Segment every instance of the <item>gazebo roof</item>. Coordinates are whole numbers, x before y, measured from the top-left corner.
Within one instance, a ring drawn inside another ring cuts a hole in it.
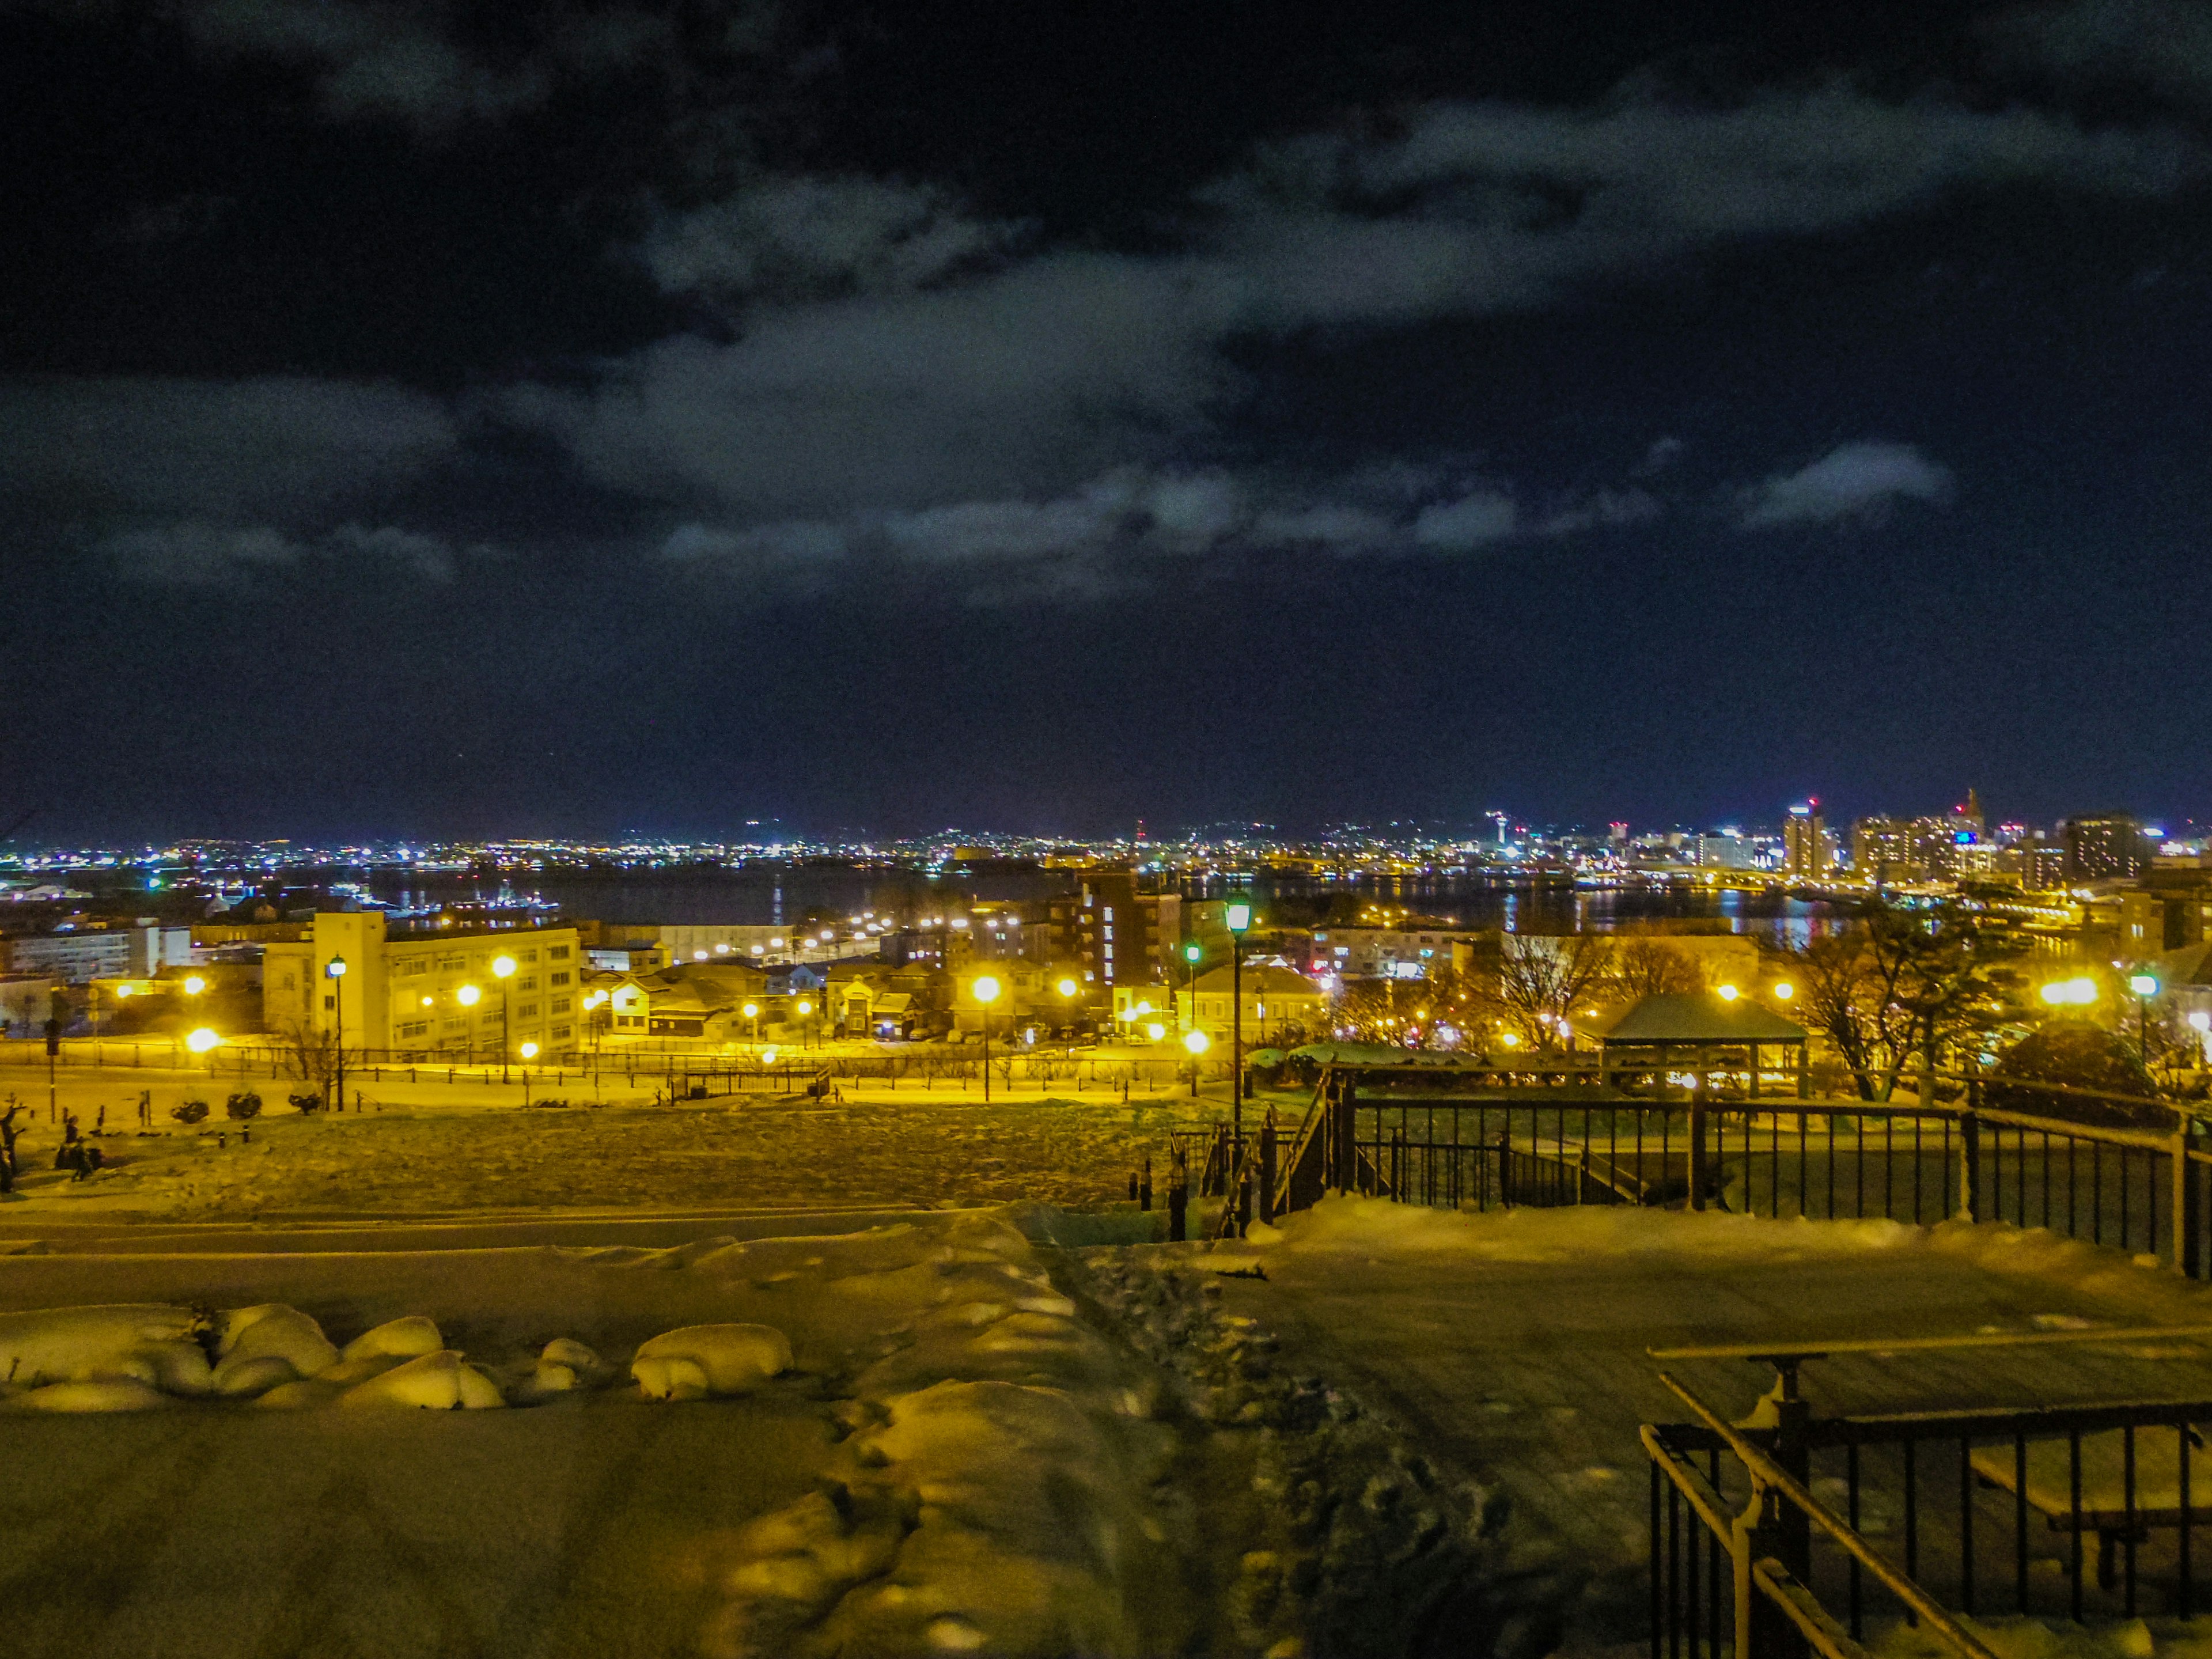
[[[1656,994],[1644,997],[1616,1013],[1593,1023],[1588,1031],[1606,1044],[1697,1045],[1755,1042],[1802,1042],[1808,1039],[1807,1030],[1747,1000],[1725,1000],[1710,993],[1686,994]]]

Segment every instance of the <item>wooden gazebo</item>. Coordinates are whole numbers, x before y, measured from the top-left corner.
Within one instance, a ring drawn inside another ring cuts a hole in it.
[[[1750,1097],[1759,1097],[1763,1050],[1778,1050],[1778,1067],[1803,1079],[1809,1033],[1804,1028],[1747,999],[1725,1000],[1715,992],[1650,995],[1587,1024],[1579,1034],[1597,1042],[1607,1069],[1650,1071],[1662,1077],[1675,1071],[1692,1073],[1707,1089],[1714,1074],[1741,1073]]]

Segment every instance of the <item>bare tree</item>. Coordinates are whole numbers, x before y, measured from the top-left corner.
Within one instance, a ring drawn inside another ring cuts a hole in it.
[[[1611,941],[1598,934],[1577,934],[1555,938],[1506,935],[1498,960],[1498,998],[1507,1021],[1530,1048],[1547,1052],[1561,1045],[1571,1016],[1613,971],[1615,955]]]
[[[1705,989],[1705,977],[1698,963],[1689,955],[1651,937],[1635,937],[1618,946],[1613,979],[1625,1001],[1652,995],[1694,994]]]
[[[339,1048],[335,1034],[303,1020],[287,1021],[277,1034],[277,1047],[289,1073],[313,1085],[319,1091],[326,1091],[338,1068]]]

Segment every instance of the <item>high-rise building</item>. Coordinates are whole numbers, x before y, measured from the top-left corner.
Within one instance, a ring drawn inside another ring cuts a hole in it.
[[[1829,843],[1825,823],[1815,799],[1790,806],[1784,825],[1785,867],[1789,874],[1807,880],[1821,880],[1830,872]]]
[[[2076,815],[2064,821],[2063,830],[2068,880],[2089,880],[2130,878],[2141,874],[2149,863],[2142,828],[2132,814],[2123,813]]]

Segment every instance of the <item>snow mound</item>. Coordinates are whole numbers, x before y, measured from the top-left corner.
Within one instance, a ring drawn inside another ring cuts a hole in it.
[[[169,1403],[164,1394],[142,1382],[131,1379],[58,1382],[34,1389],[15,1396],[9,1403],[14,1409],[61,1413],[96,1413],[142,1411],[161,1407]]]
[[[212,1385],[205,1355],[194,1337],[195,1320],[191,1310],[163,1304],[118,1304],[0,1315],[0,1381],[31,1389],[46,1383],[130,1382],[180,1394],[204,1394]]]
[[[751,1324],[715,1324],[683,1328],[653,1338],[639,1348],[631,1372],[647,1399],[676,1400],[745,1394],[793,1366],[792,1346],[782,1332],[772,1327]]]
[[[268,1357],[284,1359],[301,1378],[316,1376],[337,1361],[339,1353],[312,1317],[286,1304],[265,1304],[228,1312],[219,1316],[216,1355],[219,1369],[234,1360]]]
[[[339,1358],[347,1361],[374,1357],[410,1358],[444,1351],[446,1344],[435,1322],[422,1316],[408,1316],[377,1326],[350,1341],[339,1352]]]
[[[443,1350],[410,1358],[363,1382],[348,1388],[336,1398],[339,1406],[404,1407],[437,1410],[497,1408],[506,1404],[495,1383],[479,1368],[465,1364],[459,1352]]]
[[[277,1355],[244,1355],[227,1361],[214,1371],[213,1393],[226,1397],[258,1396],[275,1388],[301,1380],[291,1362]]]

